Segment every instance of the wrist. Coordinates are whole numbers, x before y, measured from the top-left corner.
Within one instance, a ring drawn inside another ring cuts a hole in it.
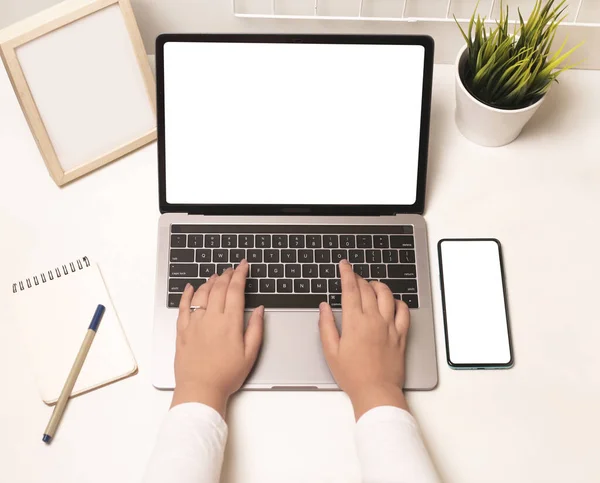
[[[182,384],[178,384],[174,390],[171,408],[180,404],[191,402],[196,402],[204,404],[214,409],[225,419],[227,404],[228,400],[228,396],[218,389],[205,386]]]
[[[400,408],[409,411],[405,397],[401,387],[391,384],[382,384],[380,385],[367,386],[348,394],[352,403],[356,421],[358,421],[363,414],[376,407],[385,406],[391,406]]]

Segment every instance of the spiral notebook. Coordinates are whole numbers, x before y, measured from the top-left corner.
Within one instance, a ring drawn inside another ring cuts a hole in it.
[[[12,284],[11,310],[12,320],[19,328],[41,397],[46,404],[52,404],[56,402],[77,354],[97,305],[102,304],[106,309],[96,336],[73,390],[73,397],[137,373],[137,365],[97,265],[90,262],[86,256],[63,265],[39,272]]]

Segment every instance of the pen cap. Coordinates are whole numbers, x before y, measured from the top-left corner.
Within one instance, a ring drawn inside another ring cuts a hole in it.
[[[94,331],[97,331],[98,328],[101,320],[105,311],[105,306],[99,304],[97,307],[90,324],[88,328]]]

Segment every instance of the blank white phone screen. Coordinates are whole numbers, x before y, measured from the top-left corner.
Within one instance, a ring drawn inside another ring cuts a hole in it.
[[[441,260],[449,361],[454,364],[464,364],[476,366],[480,364],[505,365],[511,362],[511,354],[508,329],[508,322],[504,297],[499,245],[493,240],[476,240],[470,241],[448,240],[440,242]]]
[[[425,47],[418,45],[380,45],[205,42],[167,42],[164,47],[164,85],[166,201],[173,204],[413,205],[416,201],[425,59]]]

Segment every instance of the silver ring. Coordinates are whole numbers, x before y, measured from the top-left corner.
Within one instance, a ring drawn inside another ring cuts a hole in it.
[[[206,307],[200,306],[192,306],[191,305],[190,310],[192,313],[196,311],[197,310],[206,310]]]

